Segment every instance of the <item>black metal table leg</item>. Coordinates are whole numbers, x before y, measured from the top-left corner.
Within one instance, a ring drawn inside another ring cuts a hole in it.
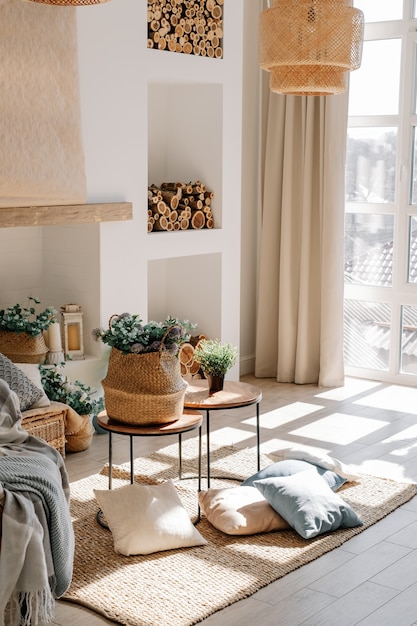
[[[259,405],[259,401],[256,405],[256,420],[257,440],[257,471],[260,471],[260,424]]]
[[[201,485],[202,463],[202,426],[200,426],[199,429],[199,442],[198,465],[198,495],[201,491]],[[201,510],[199,500],[198,498],[198,511],[196,524],[200,521],[201,517]]]
[[[207,451],[207,487],[209,490],[210,486],[210,411],[206,409],[206,429]]]
[[[112,488],[112,433],[110,432],[108,433],[109,437],[108,443],[109,451],[108,455],[109,461],[109,490],[113,489]]]
[[[200,493],[201,489],[202,465],[202,426],[200,426],[199,429],[199,444],[198,465],[198,490]]]
[[[178,457],[179,461],[178,466],[178,470],[179,480],[183,479],[182,478],[182,435],[180,432],[179,437],[179,452]]]
[[[108,450],[109,468],[108,485],[108,489],[111,490],[112,488],[112,435],[111,431],[108,431]],[[100,526],[108,530],[109,530],[108,524],[103,520],[103,513],[101,509],[99,509],[96,515],[96,520]]]
[[[130,435],[130,483],[133,484],[134,482],[134,465],[133,446],[133,437],[134,436]]]

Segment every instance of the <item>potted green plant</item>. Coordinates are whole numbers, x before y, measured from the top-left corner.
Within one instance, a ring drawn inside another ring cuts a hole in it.
[[[48,350],[43,337],[43,331],[46,331],[55,320],[56,313],[56,309],[52,307],[48,307],[42,311],[38,312],[36,308],[41,302],[33,297],[29,297],[28,305],[25,307],[18,304],[0,310],[0,352],[15,362],[36,363],[43,363]]]
[[[41,374],[41,382],[47,396],[51,400],[67,404],[69,406],[80,415],[87,415],[94,416],[104,409],[104,402],[102,397],[97,398],[97,391],[93,390],[90,386],[78,380],[72,383],[63,372],[65,361],[59,365],[51,366],[40,365],[39,367]]]
[[[41,381],[46,394],[50,400],[66,404],[70,407],[81,417],[73,422],[74,431],[66,429],[66,442],[65,446],[66,452],[79,452],[85,450],[90,446],[97,421],[97,414],[104,409],[104,399],[101,397],[96,397],[98,393],[88,385],[78,380],[71,382],[63,372],[65,361],[59,365],[49,366],[40,365]]]
[[[118,422],[132,424],[156,424],[172,422],[178,420],[183,412],[186,384],[181,375],[180,364],[178,356],[180,346],[189,340],[191,331],[196,327],[187,320],[185,321],[170,317],[162,322],[150,321],[145,324],[139,315],[127,313],[111,316],[108,329],[97,328],[92,331],[95,339],[100,340],[109,345],[111,349],[106,376],[102,382],[106,409],[108,416]]]
[[[227,372],[236,362],[238,352],[238,348],[229,343],[223,343],[216,339],[202,339],[195,348],[194,355],[195,362],[199,363],[209,383],[209,392],[214,393],[223,389],[224,382],[224,378]]]

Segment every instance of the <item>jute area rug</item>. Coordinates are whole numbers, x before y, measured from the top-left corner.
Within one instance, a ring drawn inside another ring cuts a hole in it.
[[[351,484],[338,492],[354,509],[365,523],[362,527],[338,531],[310,540],[304,540],[293,531],[282,531],[243,537],[228,536],[218,531],[203,517],[196,527],[209,543],[204,546],[161,552],[146,556],[125,557],[114,553],[111,533],[99,526],[95,518],[98,508],[92,489],[108,489],[108,469],[106,465],[100,473],[71,484],[72,513],[76,539],[75,559],[73,581],[65,599],[87,607],[120,624],[134,626],[187,626],[197,623],[219,610],[251,595],[263,587],[339,546],[381,519],[417,494],[417,485],[400,483],[370,476],[362,476],[360,482]],[[228,476],[239,482],[256,471],[256,451],[225,446],[211,452],[211,476]],[[146,458],[135,460],[135,480],[152,483],[178,477],[178,444],[173,444]],[[183,480],[175,482],[182,503],[193,519],[197,513],[197,440],[191,439],[183,442]],[[129,483],[131,467],[127,464],[113,469],[113,488]],[[231,482],[212,479],[211,487],[234,486]],[[267,456],[261,456],[261,468],[272,462]]]

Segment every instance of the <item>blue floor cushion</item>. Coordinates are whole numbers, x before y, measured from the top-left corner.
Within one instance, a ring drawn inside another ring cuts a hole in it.
[[[286,459],[270,465],[243,481],[242,486],[253,486],[255,481],[273,477],[289,476],[303,471],[310,470],[317,472],[326,482],[333,491],[337,491],[346,481],[345,478],[332,471],[315,464],[310,463],[306,461],[294,459]]]
[[[310,469],[290,476],[267,478],[255,481],[254,485],[266,499],[278,514],[282,516],[299,535],[306,539],[341,528],[350,528],[363,525],[363,523],[355,512],[339,495],[334,492],[316,471]]]

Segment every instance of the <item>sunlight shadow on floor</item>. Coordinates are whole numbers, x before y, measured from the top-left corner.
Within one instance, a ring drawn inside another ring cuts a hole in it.
[[[417,415],[417,388],[394,386],[389,386],[377,392],[355,401],[353,403],[365,406],[400,412]]]
[[[312,423],[289,432],[290,435],[295,435],[313,440],[331,443],[335,445],[347,445],[361,439],[361,438],[382,428],[388,424],[388,422],[346,414],[334,413],[333,414],[315,421]]]

